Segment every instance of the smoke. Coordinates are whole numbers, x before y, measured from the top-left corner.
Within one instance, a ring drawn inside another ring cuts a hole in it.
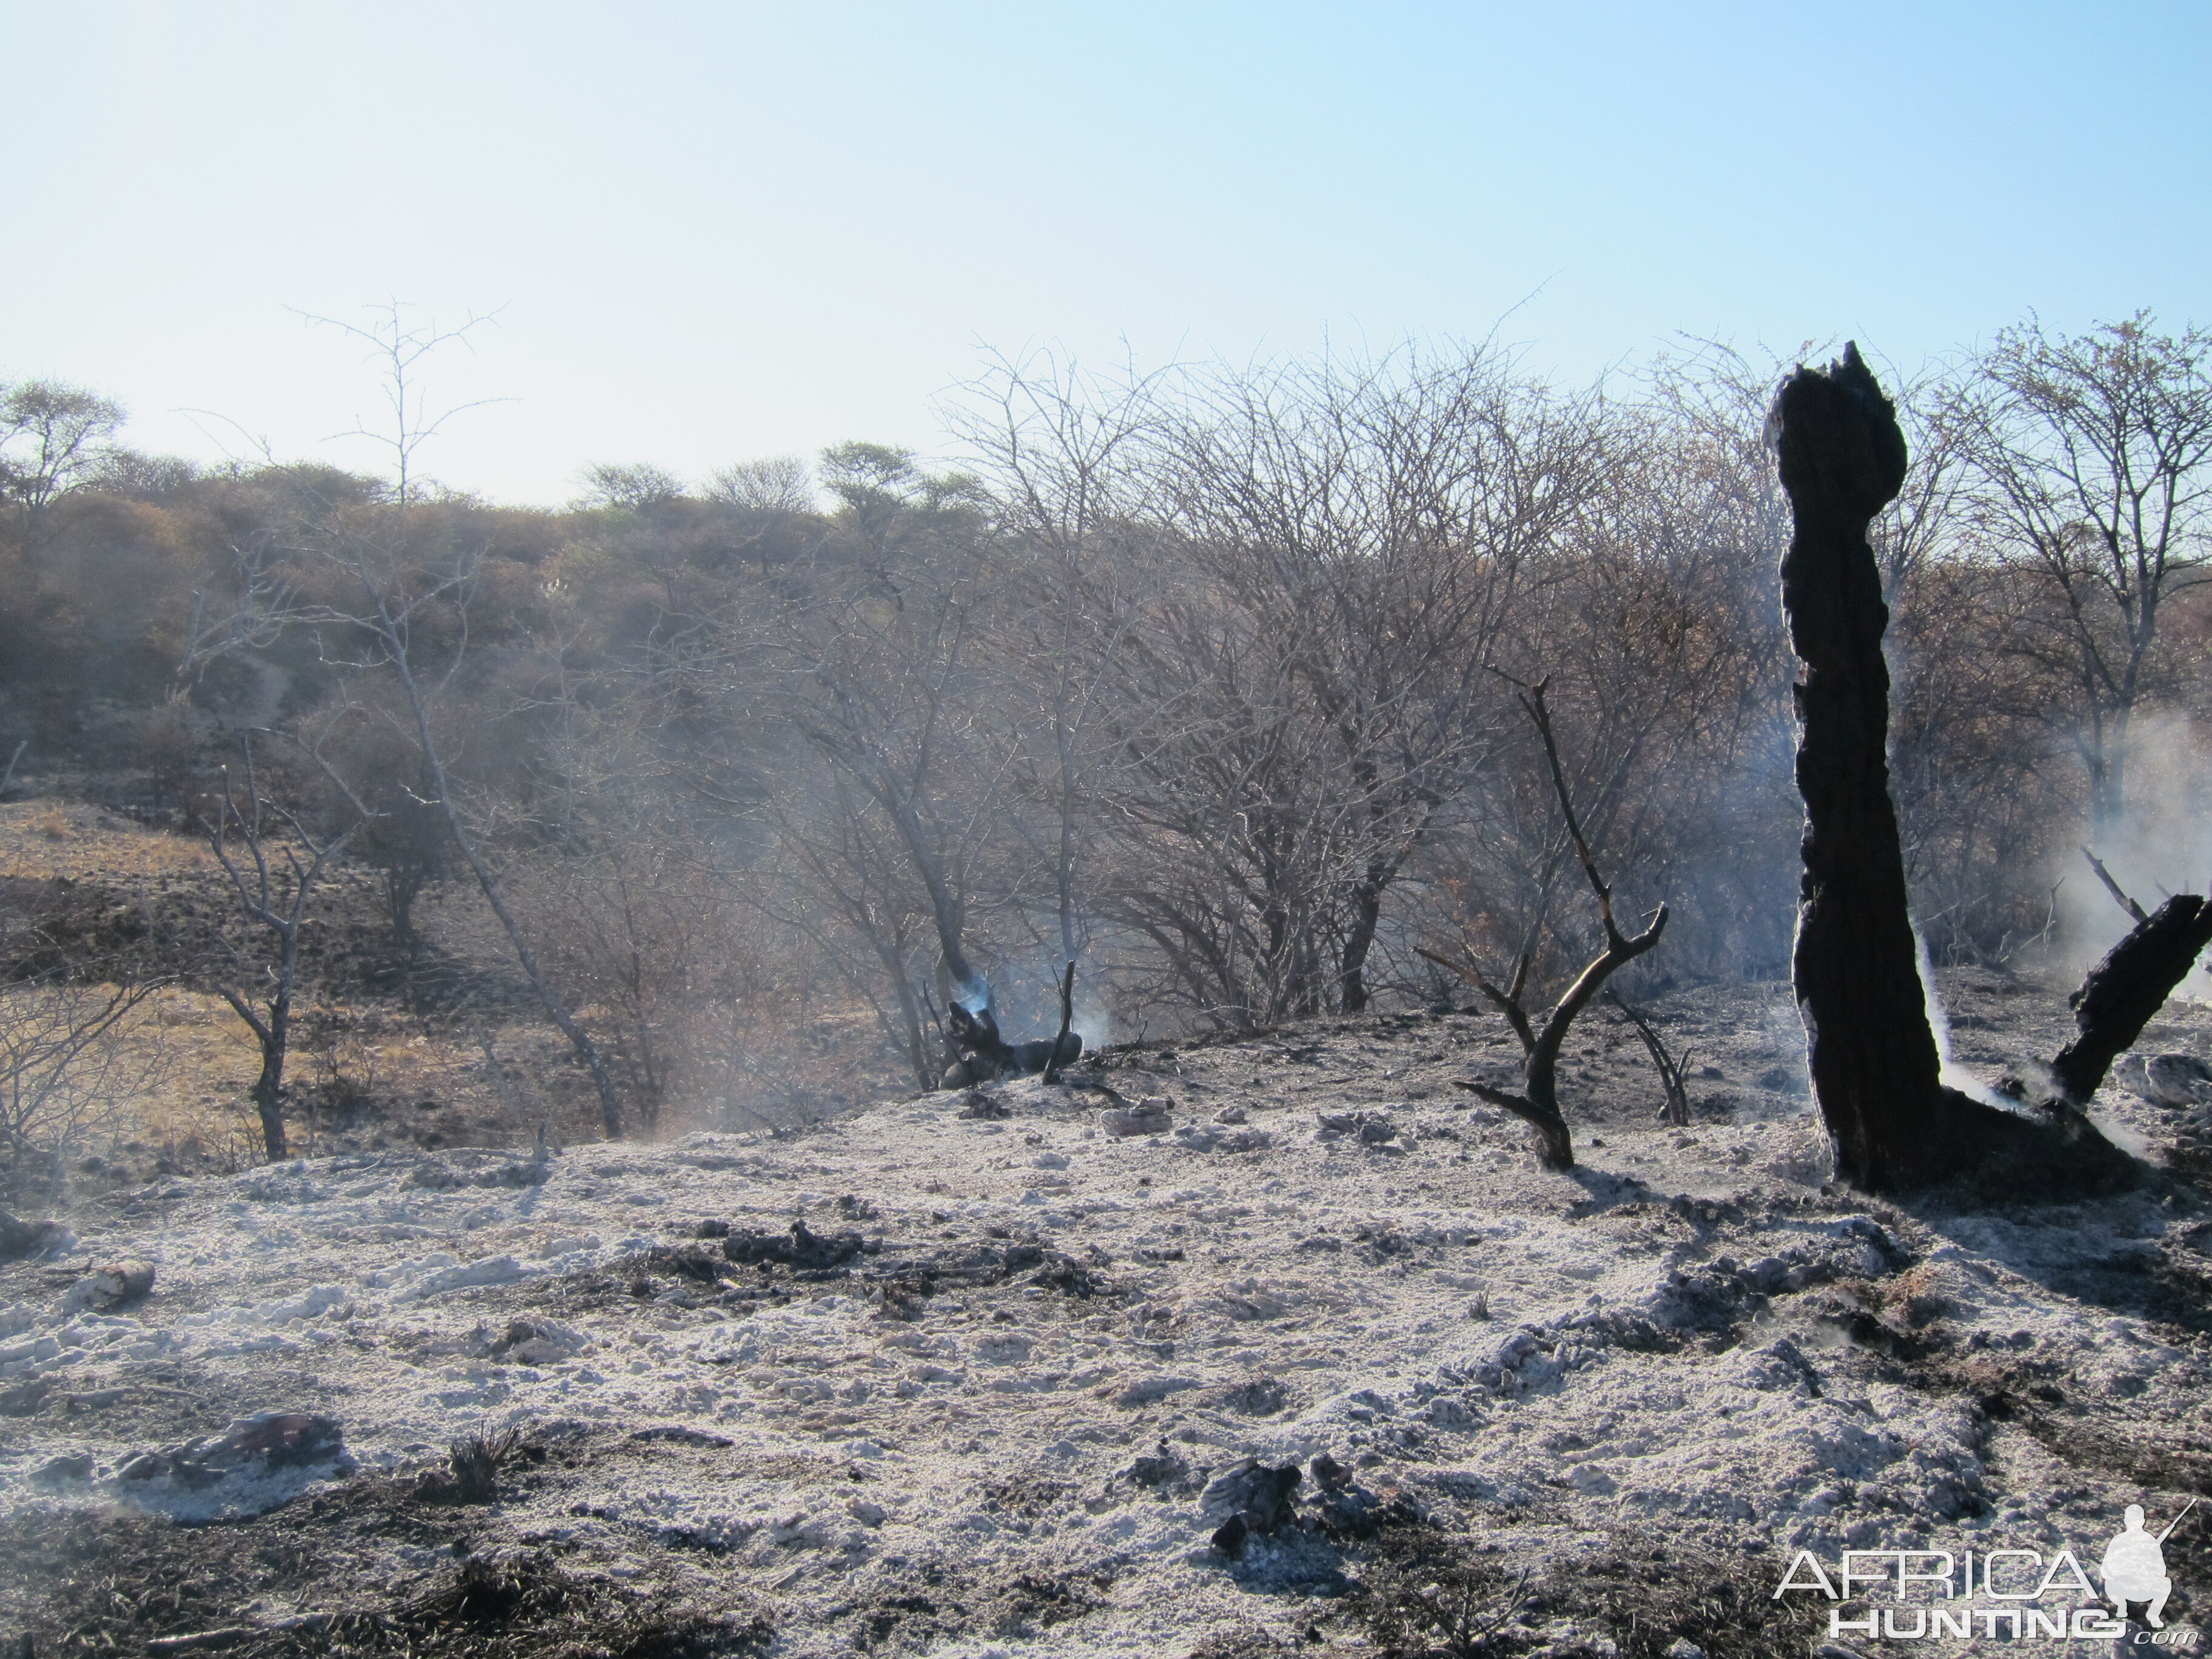
[[[2177,892],[2206,893],[2212,880],[2212,744],[2185,715],[2137,719],[2130,735],[2123,821],[2093,841],[2086,825],[2075,842],[2089,845],[2122,888],[2148,913]],[[2128,932],[2133,922],[2098,880],[2074,842],[2067,843],[2049,878],[2061,883],[2057,897],[2059,931],[2051,957],[2052,966],[2068,978],[2077,979]],[[2212,981],[2193,972],[2176,990],[2175,996],[2198,1002],[2212,1001]]]
[[[1051,955],[1002,959],[997,969],[1006,987],[1003,998],[992,1005],[1003,1037],[1009,1042],[1052,1036],[1058,1028],[1060,981],[1066,963]],[[1085,977],[1091,964],[1088,961],[1079,963],[1069,1030],[1082,1038],[1086,1054],[1115,1041],[1116,1022],[1096,984]],[[978,1005],[966,1001],[969,993],[963,991],[963,1004],[972,1009]],[[992,995],[987,985],[981,994],[988,999]]]
[[[1923,990],[1925,1017],[1939,1054],[1939,1082],[1954,1090],[2000,1110],[2014,1110],[2014,1106],[1995,1093],[1978,1075],[1955,1064],[1947,1015],[1937,993],[1932,961],[1926,941],[1916,921],[1913,926],[1917,970]]]

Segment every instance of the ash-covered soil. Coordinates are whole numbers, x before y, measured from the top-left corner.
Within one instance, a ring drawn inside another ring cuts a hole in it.
[[[1680,991],[1652,1010],[1691,1059],[1697,1122],[1666,1127],[1649,1061],[1626,1024],[1588,1016],[1562,1080],[1583,1168],[1537,1171],[1520,1127],[1453,1086],[1455,1077],[1510,1083],[1517,1057],[1496,1018],[1444,1012],[1321,1024],[1239,1042],[1109,1051],[1052,1091],[1034,1081],[896,1102],[807,1134],[519,1152],[387,1151],[112,1193],[61,1218],[74,1235],[0,1270],[0,1638],[28,1632],[34,1652],[1237,1655],[1270,1652],[1808,1655],[1828,1640],[1826,1602],[1771,1594],[1801,1548],[2073,1549],[2090,1568],[2132,1503],[2160,1526],[2212,1486],[2212,1214],[2186,1171],[2154,1166],[2139,1192],[2091,1203],[1873,1202],[1828,1182],[1784,987]],[[1954,1049],[1984,1072],[2057,1047],[2063,997],[1978,974],[1946,982]],[[2114,1084],[2099,1114],[2156,1166],[2203,1136],[2204,1105],[2166,1106]],[[2202,1508],[2166,1540],[2177,1630],[2212,1600]],[[2212,1060],[2212,1019],[2179,1004],[2120,1075],[2159,1053]],[[103,1309],[80,1285],[100,1265],[153,1261],[151,1293]],[[1102,1125],[1147,1098],[1169,1104],[1164,1132],[1115,1138]],[[1937,1639],[1897,1651],[1981,1651]]]

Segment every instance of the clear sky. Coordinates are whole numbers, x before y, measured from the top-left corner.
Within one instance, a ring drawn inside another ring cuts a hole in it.
[[[2150,306],[2167,322],[2212,321],[2210,5],[2126,3],[1357,4],[560,3],[0,0],[0,87],[10,190],[0,225],[0,378],[58,375],[121,398],[139,447],[214,457],[210,410],[292,455],[368,465],[368,453],[321,441],[374,410],[374,390],[354,349],[287,309],[354,318],[394,297],[443,322],[497,309],[498,323],[437,367],[434,396],[513,399],[462,416],[429,459],[446,482],[510,501],[565,500],[587,461],[651,459],[691,477],[732,460],[862,438],[942,451],[936,399],[981,367],[981,351],[1057,344],[1087,360],[1258,356],[1502,331],[1531,369],[1577,380],[1641,362],[1684,332],[1778,348],[1846,335],[1901,368],[1972,343],[2032,310],[2066,331]]]

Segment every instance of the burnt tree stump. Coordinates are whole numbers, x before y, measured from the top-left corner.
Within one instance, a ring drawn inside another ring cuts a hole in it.
[[[1894,410],[1852,344],[1826,371],[1799,368],[1779,391],[1773,416],[1781,479],[1791,502],[1795,532],[1781,568],[1784,605],[1802,673],[1796,693],[1801,736],[1795,770],[1806,811],[1793,982],[1807,1034],[1813,1090],[1844,1179],[1873,1191],[1919,1188],[1970,1173],[2016,1187],[2106,1189],[2133,1179],[2134,1165],[2075,1111],[2053,1109],[2039,1120],[1998,1109],[1945,1085],[1919,974],[1896,815],[1888,785],[1889,678],[1881,644],[1888,617],[1867,526],[1904,483],[1908,455]]]

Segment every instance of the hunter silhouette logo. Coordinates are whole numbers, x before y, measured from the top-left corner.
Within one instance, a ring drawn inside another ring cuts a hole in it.
[[[1817,1593],[1829,1601],[1829,1633],[1907,1641],[1947,1638],[2113,1639],[2127,1637],[2130,1606],[2143,1606],[2145,1626],[2130,1638],[2131,1644],[2195,1652],[2203,1633],[2191,1626],[2167,1628],[2163,1615],[2174,1585],[2164,1563],[2163,1545],[2199,1501],[2193,1498],[2160,1532],[2148,1532],[2142,1504],[2126,1506],[2122,1530],[2109,1541],[2096,1565],[2106,1607],[2095,1604],[2099,1593],[2074,1551],[2063,1547],[2047,1558],[2039,1549],[1974,1547],[1960,1553],[1935,1549],[1846,1549],[1832,1571],[1809,1550],[1799,1549],[1773,1593],[1777,1600],[1796,1591]],[[1856,1616],[1845,1616],[1852,1602],[1860,1604]]]
[[[2141,1504],[2128,1505],[2124,1513],[2124,1528],[2106,1547],[2099,1569],[2105,1592],[2117,1615],[2125,1618],[2129,1602],[2147,1602],[2146,1623],[2154,1629],[2164,1628],[2163,1610],[2173,1584],[2165,1570],[2161,1545],[2197,1502],[2195,1498],[2156,1536],[2144,1531],[2144,1511]]]

